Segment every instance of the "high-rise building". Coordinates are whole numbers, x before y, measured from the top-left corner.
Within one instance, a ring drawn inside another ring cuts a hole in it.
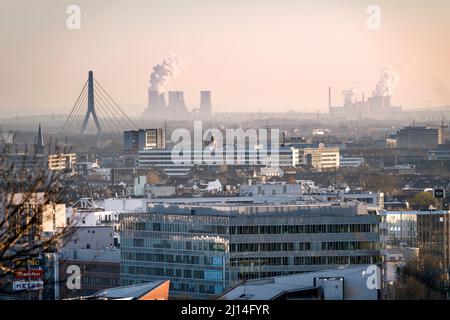
[[[142,129],[136,130],[124,131],[124,152],[136,152],[144,150],[159,149],[165,149],[165,133],[164,129],[158,128],[160,129]]]

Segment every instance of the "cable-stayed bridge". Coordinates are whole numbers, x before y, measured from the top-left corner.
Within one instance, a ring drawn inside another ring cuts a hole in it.
[[[133,129],[137,129],[136,125],[118,105],[101,85],[98,81],[94,79],[93,72],[89,71],[87,79],[81,91],[64,124],[60,130],[60,135],[86,134],[90,117],[92,116],[98,137],[101,133],[109,132],[115,132]]]

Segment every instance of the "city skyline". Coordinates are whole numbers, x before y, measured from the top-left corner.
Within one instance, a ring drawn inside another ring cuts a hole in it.
[[[444,41],[450,29],[450,3],[443,1],[424,3],[417,1],[376,1],[322,1],[316,4],[290,1],[279,3],[247,1],[243,2],[232,1],[216,3],[197,1],[187,4],[180,1],[134,1],[131,5],[114,1],[78,2],[81,11],[80,30],[69,30],[66,25],[70,1],[32,3],[21,1],[4,1],[1,5],[9,10],[1,10],[0,33],[4,40],[0,63],[3,71],[0,77],[0,107],[4,117],[39,114],[68,114],[84,81],[87,70],[94,70],[98,79],[130,116],[140,116],[147,105],[147,92],[153,66],[161,62],[170,51],[187,61],[187,66],[167,84],[165,90],[184,91],[188,108],[199,106],[198,91],[205,90],[213,91],[213,112],[276,112],[281,111],[326,112],[328,105],[327,87],[333,86],[333,105],[342,104],[341,91],[353,88],[358,92],[358,97],[371,95],[376,86],[383,68],[390,68],[400,77],[391,100],[405,109],[443,106],[450,104],[449,69],[450,44]],[[378,5],[381,11],[380,30],[371,30],[367,25],[368,16],[367,9],[370,5]]]
[[[170,318],[274,317],[283,312],[299,317],[298,307],[313,299],[316,314],[319,300],[349,301],[450,300],[450,72],[450,0],[386,0],[150,0],[39,0],[2,0],[0,8],[0,301],[46,300],[47,313],[57,315],[49,300],[89,305],[96,300],[172,300],[147,304],[146,309]],[[296,312],[282,307],[290,300]]]

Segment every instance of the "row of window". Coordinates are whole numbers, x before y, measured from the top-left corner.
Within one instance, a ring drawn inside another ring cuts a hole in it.
[[[222,257],[217,256],[215,257],[207,256],[183,255],[178,255],[154,253],[128,252],[121,251],[122,260],[131,261],[140,261],[162,263],[171,263],[190,264],[194,265],[217,266],[223,266]]]
[[[82,276],[81,279],[81,284],[84,285],[100,285],[104,286],[115,287],[119,286],[119,278],[96,277],[90,276]]]
[[[296,243],[292,242],[276,243],[248,243],[230,244],[230,252],[268,252],[291,251],[327,250],[375,250],[380,249],[380,245],[378,242],[364,241],[341,241],[337,242],[302,242]]]
[[[193,270],[189,269],[169,268],[155,267],[133,266],[122,266],[122,272],[127,274],[131,274],[145,276],[155,276],[177,278],[197,279],[204,280],[216,281],[220,281],[223,279],[215,274],[222,271],[204,270]]]
[[[206,294],[217,294],[222,293],[224,289],[222,285],[198,285],[190,283],[171,282],[171,290],[181,292],[186,292],[188,293],[186,297],[189,298],[189,293],[194,292],[196,292]]]
[[[294,257],[294,265],[333,265],[362,264],[375,264],[381,261],[381,257],[372,255],[363,255],[359,256],[327,256],[305,257]]]
[[[259,257],[257,258],[231,258],[230,261],[230,265],[233,266],[237,267],[242,266],[288,266],[289,264],[289,258],[287,257]]]
[[[171,223],[149,222],[144,222],[124,221],[122,227],[123,230],[144,231],[166,232],[183,233],[191,233],[214,234],[228,234],[228,227],[219,225],[202,225],[196,228],[192,225],[184,223]]]
[[[135,238],[131,239],[125,238],[122,241],[122,247],[126,248],[131,245],[136,248],[170,249],[186,250],[201,251],[211,251],[224,252],[226,248],[225,243],[206,241],[179,241],[163,240],[149,239]]]
[[[201,225],[194,229],[192,225],[181,223],[175,223],[137,222],[129,221],[123,223],[123,230],[166,232],[183,233],[220,234],[229,234],[233,235],[248,234],[288,234],[311,233],[347,233],[370,232],[379,232],[378,224],[332,224],[278,225],[234,226],[229,227],[221,225]]]
[[[378,256],[372,255],[362,255],[360,256],[330,256],[294,257],[294,265],[329,265],[358,264],[371,264],[378,263],[382,259]],[[244,266],[250,266],[254,267],[263,266],[288,266],[293,264],[289,262],[289,257],[259,257],[255,258],[230,258],[230,265],[235,267]]]
[[[230,252],[261,252],[284,251],[294,251],[294,243],[291,242],[287,243],[246,243],[230,244]]]
[[[255,272],[240,272],[238,276],[239,280],[246,280],[257,279],[275,277],[286,275],[297,274],[303,273],[303,271],[267,271],[261,272],[257,271]]]
[[[282,225],[260,226],[230,226],[230,234],[234,235],[247,234],[288,234],[311,233],[347,233],[370,232],[378,232],[378,224],[336,224],[320,225]]]

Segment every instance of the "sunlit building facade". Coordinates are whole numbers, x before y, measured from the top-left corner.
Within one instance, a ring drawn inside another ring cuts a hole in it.
[[[215,297],[231,286],[246,280],[315,271],[342,265],[377,264],[383,260],[382,255],[385,234],[383,216],[369,214],[359,206],[287,205],[215,205],[211,206],[155,204],[149,203],[146,212],[125,212],[121,214],[121,277],[122,285],[129,285],[149,281],[171,279],[171,296],[195,298],[211,298]]]

